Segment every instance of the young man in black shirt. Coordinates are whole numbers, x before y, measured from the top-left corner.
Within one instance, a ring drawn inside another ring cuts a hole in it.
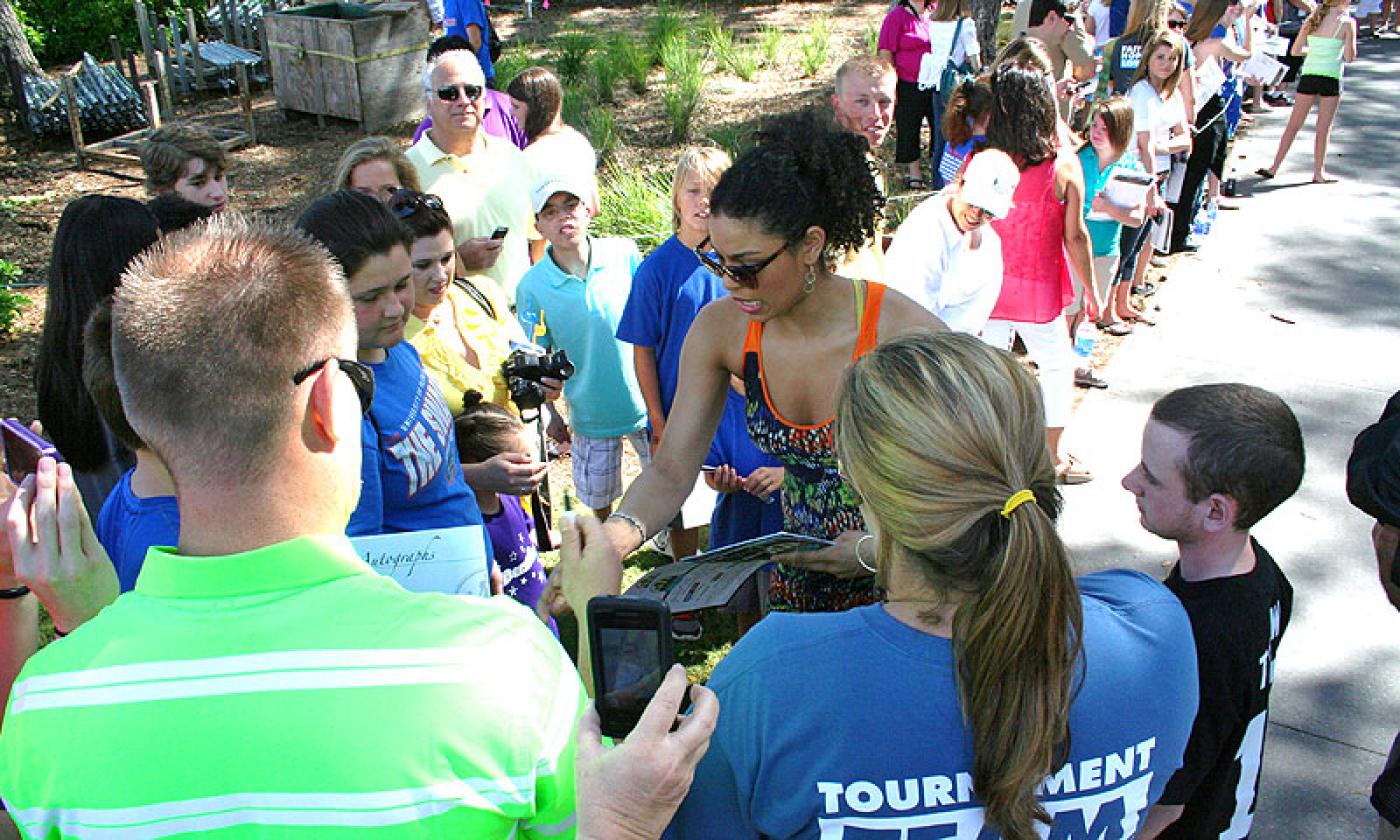
[[[1268,553],[1250,535],[1250,528],[1296,491],[1304,473],[1303,439],[1295,415],[1281,399],[1268,391],[1242,384],[1212,384],[1176,390],[1155,403],[1144,432],[1141,463],[1123,479],[1123,486],[1135,495],[1145,529],[1178,544],[1179,558],[1166,581],[1190,615],[1198,656],[1200,704],[1182,767],[1171,777],[1159,803],[1152,808],[1137,838],[1246,838],[1250,832],[1256,799],[1275,658],[1292,610],[1292,586]]]

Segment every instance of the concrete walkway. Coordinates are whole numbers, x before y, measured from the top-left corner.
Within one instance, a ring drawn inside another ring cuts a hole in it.
[[[1067,490],[1063,531],[1083,570],[1127,565],[1161,576],[1174,556],[1171,545],[1141,530],[1132,498],[1117,482],[1137,463],[1141,430],[1152,402],[1172,388],[1213,381],[1242,381],[1270,389],[1288,401],[1300,419],[1307,444],[1307,474],[1300,492],[1254,530],[1295,586],[1295,613],[1280,650],[1255,828],[1255,838],[1374,838],[1377,819],[1366,798],[1400,723],[1400,620],[1380,591],[1369,535],[1370,522],[1345,500],[1344,469],[1354,435],[1373,420],[1400,383],[1400,115],[1396,107],[1400,40],[1364,41],[1359,61],[1349,69],[1328,163],[1341,184],[1311,185],[1313,120],[1311,116],[1277,178],[1265,183],[1251,173],[1271,162],[1288,111],[1260,115],[1250,133],[1238,142],[1232,165],[1248,197],[1238,212],[1221,211],[1215,231],[1197,256],[1181,260],[1153,301],[1161,306],[1159,327],[1138,327],[1102,373],[1112,388],[1087,396],[1066,433],[1070,449],[1095,470],[1096,481]]]

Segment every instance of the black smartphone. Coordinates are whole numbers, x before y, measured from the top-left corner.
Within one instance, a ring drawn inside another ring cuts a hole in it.
[[[58,450],[48,441],[33,432],[17,419],[9,418],[0,421],[0,440],[7,472],[11,480],[17,484],[36,471],[39,459],[43,457],[49,457],[61,460]]]
[[[671,612],[666,604],[654,600],[610,597],[595,597],[586,605],[596,704],[600,716],[602,734],[614,738],[625,738],[636,725],[675,659],[671,633]]]
[[[504,226],[498,226],[493,232],[490,237],[491,240],[500,240],[505,238],[509,231],[509,228]]]

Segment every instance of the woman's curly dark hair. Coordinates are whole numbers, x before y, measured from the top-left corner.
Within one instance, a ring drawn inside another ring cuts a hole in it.
[[[1012,157],[1023,170],[1041,163],[1055,155],[1058,116],[1055,98],[1045,75],[1038,70],[1011,64],[1005,64],[996,68],[991,75],[992,107],[987,133],[988,146],[1002,150]]]
[[[861,246],[877,233],[876,223],[884,202],[866,154],[867,144],[861,136],[837,128],[828,113],[809,110],[775,117],[755,133],[756,146],[741,155],[722,176],[711,194],[711,215],[755,222],[765,231],[793,245],[814,225],[826,233],[824,261],[829,265],[833,256]]]

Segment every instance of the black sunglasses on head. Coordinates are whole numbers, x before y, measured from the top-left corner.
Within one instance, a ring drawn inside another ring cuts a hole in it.
[[[420,210],[432,210],[445,211],[444,206],[437,195],[420,193],[410,189],[400,187],[396,189],[389,199],[387,206],[391,213],[400,220],[407,219]]]
[[[772,254],[759,262],[750,264],[728,265],[717,259],[718,254],[707,250],[710,240],[708,235],[693,251],[702,264],[712,272],[721,277],[730,279],[740,286],[750,289],[756,288],[758,284],[758,275],[769,265],[780,256],[788,246],[785,242]]]
[[[460,92],[465,94],[466,98],[471,101],[477,101],[484,93],[483,86],[471,84],[462,84],[460,85],[450,85],[437,88],[435,92],[440,101],[452,102],[457,100]]]
[[[311,376],[322,369],[325,363],[331,358],[335,358],[341,371],[349,378],[356,391],[363,413],[368,413],[371,407],[375,391],[375,380],[373,370],[368,366],[357,361],[336,357],[327,357],[293,374],[292,381],[294,385],[299,385]]]

